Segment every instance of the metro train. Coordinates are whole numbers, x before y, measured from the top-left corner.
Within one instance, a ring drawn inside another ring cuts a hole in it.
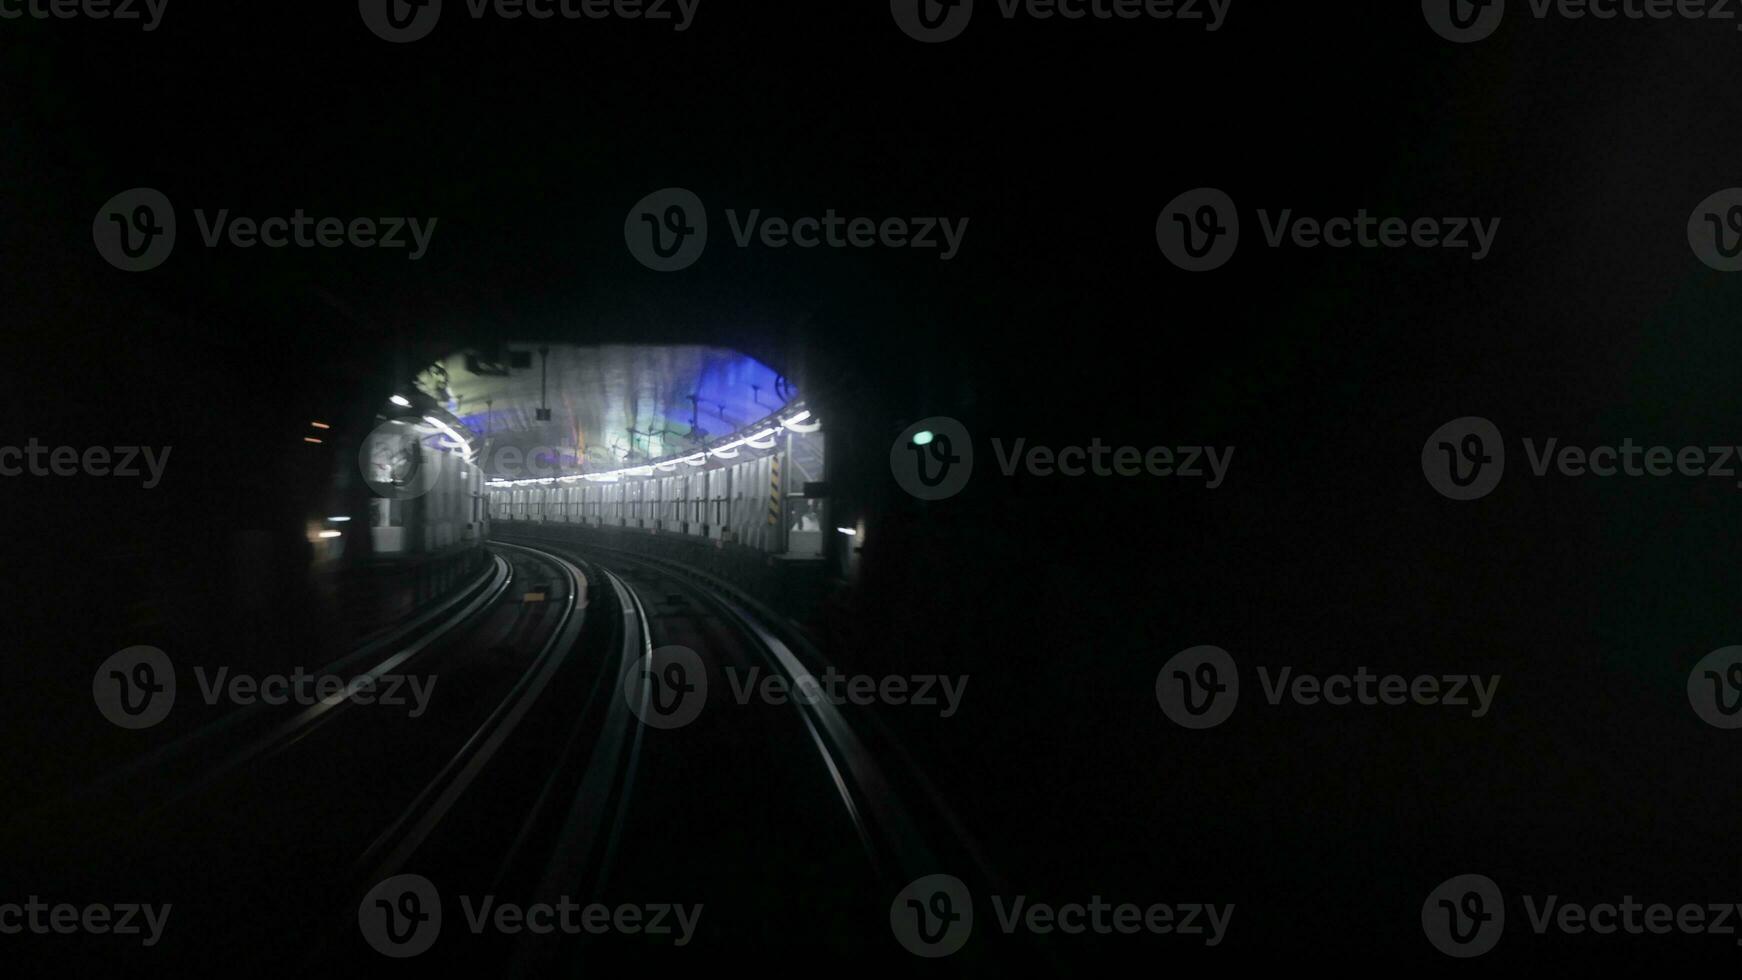
[[[364,441],[359,460],[370,491],[369,527],[373,554],[381,558],[440,555],[477,548],[488,538],[489,514],[484,499],[484,474],[473,460],[469,445],[453,436],[453,430],[410,418],[383,423]]]

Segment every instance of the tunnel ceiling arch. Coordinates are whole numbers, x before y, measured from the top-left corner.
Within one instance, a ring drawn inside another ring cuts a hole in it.
[[[536,458],[572,473],[597,472],[690,451],[764,418],[796,400],[798,393],[777,371],[754,358],[729,349],[702,345],[594,345],[510,344],[488,355],[467,351],[453,352],[420,372],[416,384],[482,439],[487,452],[481,462],[487,475],[498,475],[504,448],[513,447],[529,462]]]

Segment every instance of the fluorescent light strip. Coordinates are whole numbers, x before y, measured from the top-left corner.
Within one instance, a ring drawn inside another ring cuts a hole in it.
[[[601,473],[570,476],[555,479],[491,480],[486,485],[493,488],[507,488],[581,480],[612,483],[626,476],[650,477],[657,472],[673,472],[680,463],[695,466],[704,466],[709,457],[721,459],[736,459],[740,448],[745,447],[763,451],[774,449],[776,445],[775,437],[784,429],[802,434],[819,431],[822,427],[822,421],[806,422],[812,418],[811,410],[801,410],[793,415],[755,433],[682,457]],[[426,421],[452,432],[436,420],[426,417]]]

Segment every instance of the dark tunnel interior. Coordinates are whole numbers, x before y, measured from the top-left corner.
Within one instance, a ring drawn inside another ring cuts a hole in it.
[[[569,975],[622,967],[988,976],[1253,965],[1609,970],[1730,963],[1737,902],[1734,761],[1742,711],[1739,527],[1742,206],[1736,18],[1716,0],[1437,0],[1369,7],[1212,0],[895,0],[855,4],[689,0],[257,0],[0,0],[0,492],[9,508],[0,745],[0,962],[21,976],[255,973]]]

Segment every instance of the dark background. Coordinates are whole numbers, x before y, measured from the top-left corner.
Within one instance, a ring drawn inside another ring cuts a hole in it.
[[[152,493],[105,481],[4,480],[13,526],[6,768],[26,796],[77,777],[91,663],[137,639],[128,605],[144,602],[167,635],[246,628],[200,605],[230,573],[232,532],[278,520],[292,498],[274,439],[378,392],[404,353],[505,338],[707,342],[805,359],[853,411],[850,437],[830,443],[887,542],[866,553],[862,586],[829,624],[841,661],[867,670],[970,673],[967,708],[955,719],[889,718],[975,838],[1002,890],[1049,901],[1236,902],[1239,911],[1215,962],[1327,955],[1437,965],[1419,930],[1420,900],[1445,877],[1478,870],[1515,894],[1700,903],[1738,899],[1733,737],[1698,722],[1685,701],[1686,672],[1705,652],[1737,641],[1736,488],[1719,479],[1572,480],[1529,476],[1518,440],[1718,446],[1737,441],[1738,281],[1700,266],[1684,239],[1692,206],[1742,178],[1736,31],[1719,24],[1537,21],[1520,8],[1491,40],[1457,47],[1429,32],[1418,7],[1237,3],[1219,33],[1173,22],[1003,22],[987,7],[959,40],[928,47],[900,34],[882,3],[705,3],[687,34],[638,22],[474,22],[451,9],[430,39],[394,47],[368,33],[351,4],[174,2],[157,32],[85,21],[0,23],[0,307],[12,362],[0,385],[6,444],[175,445],[167,481]],[[1226,647],[1244,666],[1503,675],[1496,710],[1476,721],[1451,708],[1271,708],[1252,685],[1233,721],[1209,733],[1179,730],[1156,709],[1153,679],[1168,655],[1201,642]],[[198,248],[193,208],[250,214],[439,215],[431,253]],[[970,217],[963,253],[727,248],[726,207],[775,213]],[[1265,249],[1255,210],[1348,217],[1361,207],[1379,215],[1501,217],[1494,252]],[[1174,480],[1002,477],[990,437],[1044,444],[1236,445],[1225,487]],[[959,417],[976,436],[981,465],[964,495],[932,506],[902,498],[881,467],[894,433],[929,414]],[[669,185],[695,190],[715,217],[714,244],[694,269],[660,277],[623,248],[622,217],[642,195]],[[1458,505],[1431,491],[1417,465],[1424,438],[1464,414],[1494,419],[1517,456],[1494,496]],[[117,273],[90,246],[90,218],[108,197],[134,185],[162,189],[182,217],[177,254],[147,275]],[[1158,211],[1179,192],[1207,184],[1233,195],[1247,236],[1230,266],[1191,276],[1166,263],[1153,238]],[[1514,928],[1486,963],[1730,955],[1723,937],[1574,940]],[[1062,962],[1101,952],[1195,962],[1193,943],[1165,937],[1052,944]]]

